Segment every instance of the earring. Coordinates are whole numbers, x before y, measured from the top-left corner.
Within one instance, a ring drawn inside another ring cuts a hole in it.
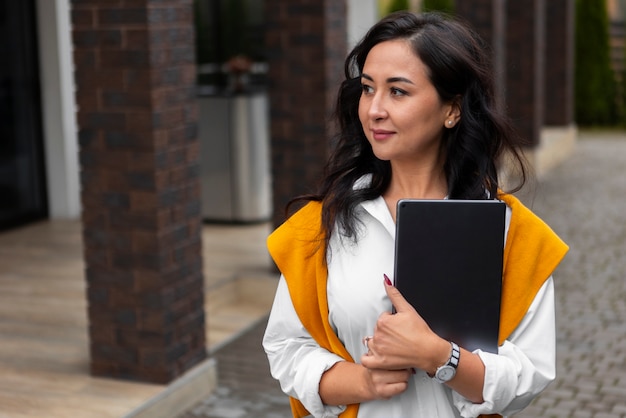
[[[452,121],[454,120],[448,120],[447,123],[449,126],[452,126],[454,122]]]

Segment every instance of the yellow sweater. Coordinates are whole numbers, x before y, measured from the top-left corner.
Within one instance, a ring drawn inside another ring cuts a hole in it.
[[[294,307],[303,325],[320,346],[342,357],[347,361],[355,362],[333,331],[328,321],[327,274],[325,261],[324,240],[321,230],[321,202],[310,202],[292,216],[268,237],[267,243],[270,254],[286,280]],[[503,343],[522,320],[538,291],[566,254],[568,247],[548,226],[512,195],[502,195],[501,199],[513,210],[505,247],[499,337],[499,344]],[[294,417],[303,417],[310,414],[298,400],[290,398],[291,406]],[[356,418],[359,404],[352,404],[341,414],[341,418]]]

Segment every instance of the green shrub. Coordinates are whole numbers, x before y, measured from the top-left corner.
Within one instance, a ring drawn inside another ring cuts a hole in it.
[[[449,14],[454,14],[455,8],[455,0],[422,0],[421,11],[440,11]],[[381,10],[384,15],[397,11],[406,10],[410,10],[411,8],[409,0],[395,0],[383,1],[379,0],[379,10]]]
[[[390,1],[387,7],[386,14],[388,14],[397,11],[408,10],[409,8],[409,1],[407,0],[394,0]]]
[[[577,124],[584,126],[601,126],[614,125],[619,122],[619,113],[617,99],[617,85],[614,72],[611,68],[609,34],[609,24],[606,1],[576,0],[575,61],[575,112]]]
[[[439,11],[443,12],[447,14],[454,14],[455,10],[455,0],[423,0],[422,9],[424,11]]]

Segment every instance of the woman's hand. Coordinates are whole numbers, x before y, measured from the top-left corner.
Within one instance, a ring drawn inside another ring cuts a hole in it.
[[[368,353],[361,357],[361,364],[365,367],[372,370],[378,369],[395,370],[417,368],[421,369],[432,375],[436,369],[448,361],[451,348],[450,343],[433,332],[428,325],[385,276],[385,289],[397,313],[393,314],[388,312],[381,314],[375,327],[374,334],[368,341]],[[478,355],[461,348],[461,354],[456,376],[445,384],[468,399],[476,403],[483,403],[482,393],[485,373],[485,367]]]
[[[366,368],[367,378],[371,400],[382,399],[389,399],[405,391],[408,386],[408,381],[411,375],[407,369],[397,370],[392,370],[372,369]]]
[[[384,312],[378,319],[373,336],[368,342],[369,352],[361,358],[361,364],[370,369],[379,369],[394,370],[418,368],[432,374],[436,369],[447,361],[450,353],[450,343],[434,333],[423,319],[392,284],[385,279],[385,289],[397,313]]]
[[[319,393],[323,402],[328,405],[344,405],[364,402],[373,400],[388,399],[405,391],[408,386],[410,373],[407,369],[395,370],[369,369],[360,364],[342,361],[337,363],[323,374],[319,386]]]

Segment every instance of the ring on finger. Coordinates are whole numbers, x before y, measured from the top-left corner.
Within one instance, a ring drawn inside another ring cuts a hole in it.
[[[373,339],[373,336],[365,336],[362,341],[365,348],[369,350],[369,348],[368,344],[371,339]]]

